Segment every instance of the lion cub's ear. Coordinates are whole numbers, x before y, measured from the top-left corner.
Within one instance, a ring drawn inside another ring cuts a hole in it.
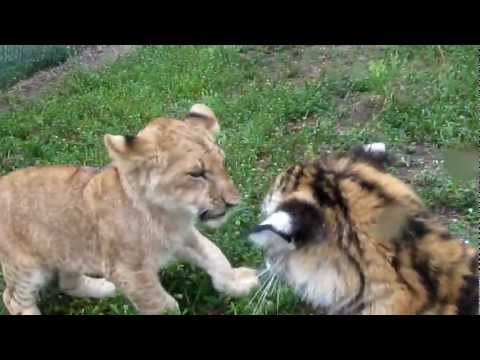
[[[203,104],[196,104],[192,106],[192,107],[187,115],[186,114],[185,120],[189,125],[193,126],[202,127],[209,131],[212,135],[216,136],[220,131],[220,127],[217,119],[213,111],[207,106]]]
[[[116,135],[112,135],[108,134],[104,136],[104,142],[108,152],[111,158],[115,160],[118,159],[126,159],[131,157],[134,153],[134,147],[136,142],[138,142],[138,138],[133,136],[125,135],[127,136]]]

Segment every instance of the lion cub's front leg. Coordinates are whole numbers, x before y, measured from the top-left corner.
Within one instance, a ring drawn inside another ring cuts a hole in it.
[[[195,230],[192,236],[178,252],[177,257],[185,260],[205,270],[210,276],[216,290],[232,296],[239,297],[248,295],[252,289],[258,287],[259,283],[255,270],[245,267],[233,268],[221,250],[208,239],[199,232]]]
[[[152,269],[134,270],[123,267],[116,270],[112,276],[111,280],[124,294],[133,304],[137,309],[140,314],[147,315],[163,314],[167,312],[175,313],[179,313],[179,306],[177,302],[161,285],[156,271]]]

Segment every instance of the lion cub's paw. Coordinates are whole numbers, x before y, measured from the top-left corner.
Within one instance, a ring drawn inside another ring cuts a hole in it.
[[[140,315],[180,315],[180,308],[178,303],[171,295],[167,294],[158,301],[155,301],[154,306],[150,307],[142,308],[138,309]]]
[[[256,273],[256,270],[249,268],[244,267],[234,268],[234,276],[233,283],[230,285],[229,294],[233,296],[238,297],[247,296],[251,291],[259,286],[259,280]]]
[[[116,294],[116,289],[114,284],[102,278],[92,278],[88,276],[82,276],[78,282],[77,286],[73,289],[64,289],[64,292],[69,295],[77,297],[83,297],[100,299],[105,298],[112,297]]]
[[[178,303],[173,296],[169,296],[166,301],[165,305],[164,306],[163,314],[168,315],[177,315],[181,314],[180,308]]]
[[[5,306],[7,310],[10,315],[41,315],[39,308],[34,304],[27,307],[21,306],[10,293],[9,289],[5,289],[2,298]]]

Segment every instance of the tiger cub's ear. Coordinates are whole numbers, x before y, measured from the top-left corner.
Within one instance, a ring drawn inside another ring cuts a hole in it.
[[[378,169],[385,170],[386,166],[393,164],[393,156],[386,151],[386,147],[384,143],[371,143],[369,144],[356,146],[350,151],[349,156],[355,161],[364,161]]]

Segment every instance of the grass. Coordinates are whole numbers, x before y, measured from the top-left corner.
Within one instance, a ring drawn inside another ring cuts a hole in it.
[[[475,149],[480,133],[475,111],[475,48],[468,46],[441,47],[441,55],[437,47],[391,47],[360,66],[351,67],[343,63],[343,53],[331,52],[331,62],[339,65],[302,85],[292,84],[291,79],[303,75],[297,66],[284,77],[271,82],[268,73],[259,71],[259,66],[268,55],[273,62],[287,62],[289,47],[279,47],[272,54],[261,51],[245,56],[242,48],[235,46],[155,46],[143,48],[136,53],[121,59],[101,72],[75,72],[68,76],[64,83],[51,93],[31,103],[25,103],[17,111],[0,114],[0,170],[2,174],[26,165],[69,163],[73,164],[104,165],[108,160],[101,139],[105,133],[133,133],[140,129],[148,119],[159,115],[182,116],[193,102],[204,102],[213,108],[221,120],[223,132],[219,140],[227,155],[227,166],[243,195],[243,204],[225,227],[216,231],[204,230],[217,243],[234,265],[260,266],[262,262],[261,254],[247,243],[244,232],[257,221],[258,205],[274,177],[283,167],[307,156],[313,156],[325,150],[342,150],[359,143],[383,141],[400,153],[413,144],[425,144],[435,148]],[[162,271],[161,276],[165,288],[176,297],[185,314],[250,314],[253,310],[246,306],[251,299],[230,299],[215,292],[206,273],[185,264],[176,264]],[[474,180],[456,181],[440,166],[421,173],[413,180],[421,194],[432,207],[446,206],[461,217],[458,221],[449,223],[451,231],[475,244],[476,210]],[[135,314],[131,305],[121,296],[109,300],[95,301],[68,298],[53,288],[44,293],[41,309],[47,314]],[[383,103],[373,122],[342,124],[338,101],[365,96],[381,96]],[[263,313],[295,314],[308,312],[288,290],[284,290],[278,302],[274,296],[266,302]]]

